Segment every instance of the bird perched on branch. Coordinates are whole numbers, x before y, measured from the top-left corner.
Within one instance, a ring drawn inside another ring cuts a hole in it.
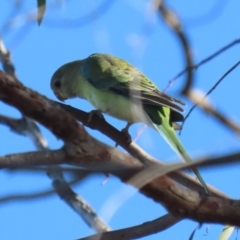
[[[106,54],[95,53],[82,60],[73,61],[62,66],[53,74],[51,81],[51,88],[58,99],[62,101],[71,98],[77,97],[85,99],[91,103],[97,111],[108,114],[119,119],[127,121],[126,131],[132,123],[138,122],[142,122],[158,131],[177,154],[186,162],[192,161],[177,136],[174,130],[179,126],[176,122],[184,121],[181,112],[184,110],[179,105],[185,105],[183,102],[168,95],[160,91],[155,84],[140,71],[127,62],[119,58]],[[192,170],[200,181],[206,192],[208,192],[207,187],[198,170],[194,167]]]

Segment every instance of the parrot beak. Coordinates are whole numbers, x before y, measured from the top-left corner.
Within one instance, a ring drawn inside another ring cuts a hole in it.
[[[62,101],[63,102],[65,101],[63,100],[67,100],[60,95],[59,94],[55,94],[58,100]]]

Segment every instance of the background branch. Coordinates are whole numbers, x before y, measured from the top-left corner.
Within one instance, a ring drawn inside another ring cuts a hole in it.
[[[64,179],[63,173],[60,168],[55,165],[48,168],[47,170],[48,176],[52,179],[54,188],[60,197],[73,208],[84,219],[87,224],[98,232],[109,231],[110,229],[96,214],[92,208],[84,199],[73,192],[69,185]],[[21,117],[23,118],[18,120],[1,115],[0,116],[0,123],[3,123],[9,126],[14,131],[19,134],[26,135],[30,137],[38,150],[42,150],[45,157],[45,151],[49,153],[48,146],[47,142],[41,133],[39,128],[35,122],[29,118],[25,117]],[[10,57],[10,52],[6,50],[4,45],[0,37],[0,60],[2,61],[4,70],[7,73],[15,79],[16,77],[13,64]],[[39,19],[38,23],[40,24],[45,10],[46,4],[45,2],[38,5],[40,15],[38,14]],[[42,196],[51,192],[43,192],[45,193],[35,195],[34,197],[38,196]],[[83,179],[87,174],[82,174],[81,178]],[[80,177],[78,173],[78,181]],[[19,197],[20,196],[14,196],[14,198]],[[28,199],[30,198],[28,195]],[[33,195],[30,196],[33,197]]]
[[[79,239],[77,240],[113,240],[111,239],[118,240],[124,240],[140,238],[152,234],[163,231],[164,230],[172,226],[180,221],[181,221],[181,219],[177,217],[175,217],[169,214],[167,214],[155,220],[144,223],[143,224],[132,227],[127,228],[99,234],[97,234],[87,237]]]
[[[239,203],[237,190],[234,184],[238,178],[238,169],[235,164],[239,159],[238,139],[234,133],[239,133],[239,125],[233,119],[238,119],[239,111],[237,107],[239,82],[234,80],[239,69],[235,68],[228,76],[229,81],[224,81],[214,94],[214,102],[218,103],[217,109],[206,98],[202,103],[204,113],[210,114],[214,120],[207,118],[198,111],[191,116],[192,120],[188,126],[184,128],[186,132],[182,139],[191,156],[205,156],[191,165],[159,162],[158,158],[164,161],[175,155],[151,129],[144,132],[139,141],[141,148],[134,143],[129,144],[125,136],[116,129],[122,129],[121,122],[109,118],[109,122],[114,122],[113,126],[103,119],[93,119],[91,123],[86,122],[88,114],[50,100],[27,87],[31,87],[51,98],[53,94],[49,86],[49,81],[54,70],[64,63],[86,57],[91,53],[97,52],[110,53],[128,61],[141,70],[159,86],[183,65],[186,73],[184,81],[176,86],[194,104],[200,102],[205,93],[197,92],[194,86],[200,84],[202,89],[210,89],[212,80],[229,64],[239,61],[235,47],[240,41],[237,39],[224,47],[225,43],[236,38],[239,17],[236,13],[237,0],[229,2],[222,15],[215,19],[214,24],[203,25],[199,28],[188,28],[187,17],[193,19],[212,7],[212,3],[207,2],[198,4],[171,2],[161,0],[151,1],[106,1],[84,5],[77,1],[57,3],[35,0],[31,4],[24,1],[6,1],[1,4],[4,10],[0,16],[1,34],[11,52],[6,48],[0,38],[0,59],[4,73],[0,72],[0,124],[8,126],[12,131],[31,138],[39,151],[33,153],[34,147],[25,139],[21,139],[8,133],[5,128],[1,129],[0,165],[4,186],[2,190],[0,203],[6,203],[20,199],[39,199],[43,196],[49,196],[52,192],[46,187],[49,183],[43,175],[46,171],[63,201],[83,216],[89,225],[102,232],[110,228],[96,217],[96,213],[77,195],[78,191],[97,209],[101,208],[100,215],[109,222],[111,216],[116,216],[113,223],[114,229],[121,228],[118,216],[128,221],[127,228],[90,237],[131,238],[145,236],[164,229],[162,222],[145,224],[130,228],[129,226],[146,222],[147,213],[153,219],[166,214],[159,204],[163,206],[172,220],[167,227],[177,220],[190,218],[195,221],[236,225],[239,226]],[[21,238],[32,239],[40,225],[44,231],[38,233],[38,237],[54,238],[79,238],[79,221],[73,221],[74,217],[79,217],[67,208],[55,197],[23,205],[9,204],[1,210],[6,218],[1,220],[2,232],[0,236],[15,239],[20,231],[11,231],[12,224],[23,230],[27,221],[30,231],[21,231]],[[231,199],[219,190],[211,188],[212,196],[206,196],[195,177],[178,170],[191,166],[200,166],[208,171],[203,172],[204,178],[238,200]],[[185,221],[153,237],[162,238],[176,238],[176,234],[184,238],[194,228],[195,222]],[[47,3],[41,26],[37,27],[36,10],[37,3]],[[84,101],[70,100],[70,104],[86,110],[89,106]],[[105,141],[113,145],[112,140],[119,143],[127,153],[103,143]],[[144,214],[142,214],[141,195],[146,196],[152,200],[145,203]],[[28,208],[18,219],[9,217],[17,213],[23,207]],[[55,150],[47,149],[47,143],[39,129],[43,129],[45,135]],[[103,187],[100,183],[104,173],[111,177]],[[18,79],[11,58],[14,58],[20,79],[24,81],[24,86]],[[81,235],[86,235],[87,226],[80,221]],[[211,227],[209,235],[205,238],[218,238],[213,235],[215,227]],[[195,64],[191,49],[196,53],[196,58],[204,60]],[[205,59],[203,57],[216,48],[220,49]],[[37,192],[38,184],[43,184],[45,191]],[[36,216],[35,221],[29,221],[30,217],[27,212]],[[28,173],[35,177],[37,181],[29,181]],[[86,125],[95,131],[89,131],[92,135],[88,134]],[[130,131],[135,134],[137,123]],[[111,190],[117,193],[112,196],[108,200]],[[123,203],[123,208],[116,215],[115,213]],[[159,14],[164,21],[156,21]],[[57,26],[48,31],[45,27]],[[73,182],[80,183],[72,189]],[[59,231],[54,231],[52,221]],[[42,213],[46,221],[41,221]],[[232,131],[225,131],[225,126]],[[59,215],[64,216],[64,223]],[[66,228],[66,221],[71,222]],[[217,120],[222,124],[217,126]],[[131,201],[124,201],[131,197]],[[195,232],[194,239],[199,232]],[[22,113],[20,117],[18,111]]]

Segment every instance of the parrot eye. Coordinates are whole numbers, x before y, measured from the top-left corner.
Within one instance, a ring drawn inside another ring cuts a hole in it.
[[[59,80],[55,82],[54,81],[54,86],[58,88],[61,86],[61,82]]]

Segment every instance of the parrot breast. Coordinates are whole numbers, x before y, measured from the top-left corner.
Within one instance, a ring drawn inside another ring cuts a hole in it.
[[[119,95],[107,90],[101,90],[96,88],[86,81],[84,81],[84,86],[81,88],[85,90],[83,91],[81,95],[93,105],[95,109],[100,110],[104,113],[105,113],[114,117],[124,120],[128,122],[143,122],[148,123],[147,118],[145,112],[143,111],[141,103],[133,102],[132,102],[126,97]]]

